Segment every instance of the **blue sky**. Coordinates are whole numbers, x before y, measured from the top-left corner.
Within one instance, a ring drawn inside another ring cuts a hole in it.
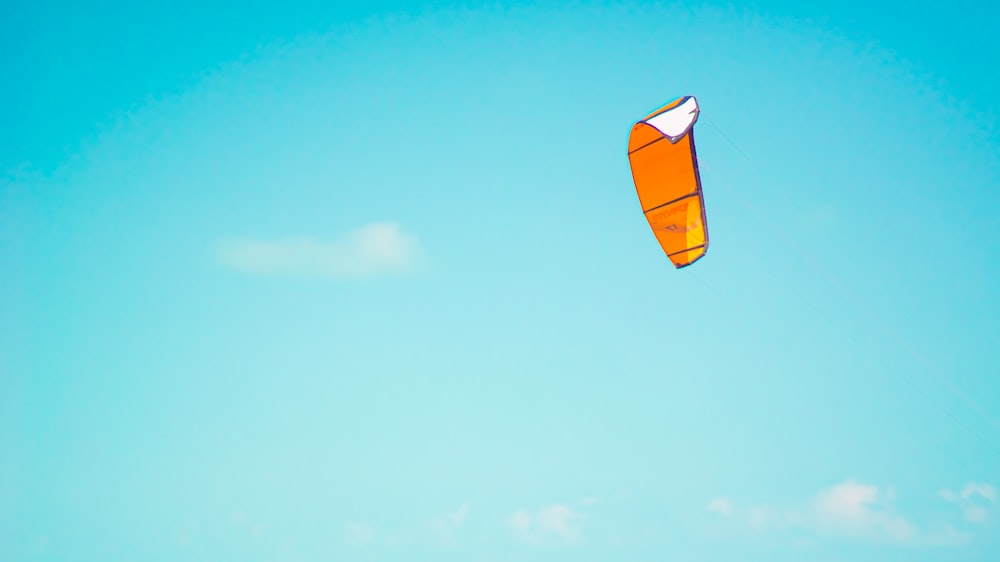
[[[107,3],[94,6],[7,2],[0,10],[0,60],[8,86],[0,90],[0,435],[0,555],[5,560],[474,560],[893,561],[992,560],[1000,556],[1000,386],[1000,236],[1000,132],[997,128],[998,9],[983,3],[940,13],[930,4],[900,9],[849,3],[682,4],[442,5],[432,8],[385,1],[347,10],[318,3]],[[696,131],[712,244],[704,260],[677,272],[663,256],[638,208],[624,147],[630,124],[667,100],[695,94],[703,110]]]

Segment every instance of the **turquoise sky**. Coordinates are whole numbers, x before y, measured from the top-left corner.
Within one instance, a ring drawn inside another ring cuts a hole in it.
[[[690,3],[454,4],[430,7],[385,1],[348,9],[321,2],[12,2],[0,6],[0,551],[3,561],[650,561],[986,561],[1000,559],[1000,104],[1000,8],[995,4],[762,3],[744,6]],[[654,240],[635,196],[624,146],[631,123],[670,99],[695,94],[703,111],[695,128],[712,242],[707,256],[690,268],[674,271]]]

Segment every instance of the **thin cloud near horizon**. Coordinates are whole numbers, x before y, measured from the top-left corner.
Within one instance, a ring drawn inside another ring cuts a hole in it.
[[[403,231],[398,224],[390,222],[377,222],[358,228],[338,239],[324,240],[308,236],[270,240],[233,239],[220,242],[216,249],[216,255],[222,265],[237,272],[253,276],[275,276],[332,279],[351,279],[404,274],[414,271],[423,253],[417,237]]]

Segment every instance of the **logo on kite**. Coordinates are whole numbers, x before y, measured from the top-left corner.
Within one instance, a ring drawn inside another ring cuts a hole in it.
[[[666,230],[670,232],[681,233],[685,233],[690,232],[696,229],[700,226],[700,221],[695,220],[693,223],[682,224],[678,224],[674,223],[663,227],[665,231]]]
[[[652,210],[647,213],[650,223],[653,229],[663,229],[669,232],[680,233],[686,233],[697,229],[701,224],[700,217],[697,212],[697,208],[692,208],[690,200],[687,199],[672,205],[669,205],[663,208]]]
[[[628,153],[633,179],[641,207],[661,248],[676,268],[686,267],[701,258],[707,252],[708,236],[703,196],[694,141],[694,126],[701,111],[694,96],[685,96],[668,103],[634,124],[629,137]]]

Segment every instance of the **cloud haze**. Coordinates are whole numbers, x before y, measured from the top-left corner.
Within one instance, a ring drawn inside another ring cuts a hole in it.
[[[403,232],[396,223],[373,223],[355,230],[340,240],[326,241],[305,237],[276,240],[231,240],[219,244],[217,256],[222,264],[234,270],[248,275],[310,277],[333,279],[359,278],[408,273],[415,267],[421,253],[419,242],[414,236]]]
[[[990,509],[997,499],[996,489],[991,484],[968,482],[959,493],[948,489],[941,489],[938,494],[943,500],[960,505],[967,520],[973,523],[984,523],[989,517]]]
[[[534,512],[527,510],[519,510],[512,514],[508,520],[509,525],[513,530],[516,538],[522,541],[531,543],[554,542],[571,543],[580,539],[582,528],[582,514],[565,505],[559,504],[553,504],[540,507]]]
[[[898,511],[894,503],[894,490],[846,479],[837,485],[820,490],[807,502],[799,507],[773,507],[760,505],[738,508],[727,497],[718,497],[708,502],[706,509],[722,517],[732,518],[757,532],[806,531],[816,536],[842,540],[907,546],[956,545],[967,542],[970,538],[968,534],[959,532],[950,527],[922,528]],[[944,490],[938,494],[948,501],[956,501],[960,495]],[[988,488],[976,489],[972,493],[989,492]]]

